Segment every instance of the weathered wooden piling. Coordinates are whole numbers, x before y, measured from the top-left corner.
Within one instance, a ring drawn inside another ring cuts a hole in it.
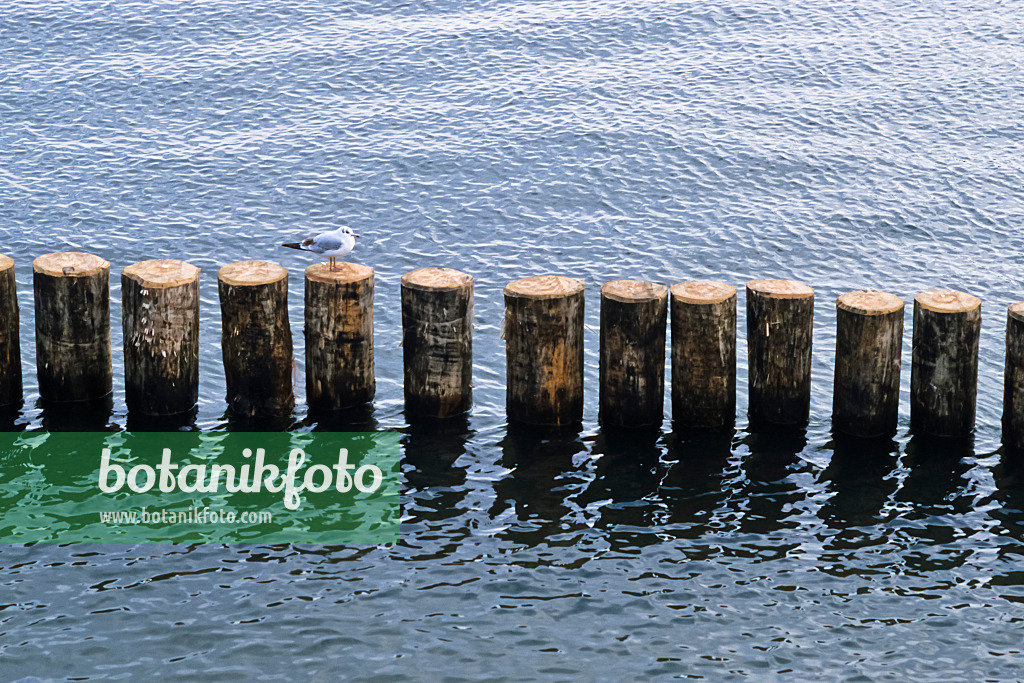
[[[126,401],[129,411],[152,416],[175,415],[189,411],[197,404],[198,395],[199,305],[199,268],[183,261],[167,259],[156,259],[135,263],[124,268],[121,275],[123,337]]]
[[[504,332],[507,356],[507,388],[506,407],[509,420],[530,424],[559,426],[580,423],[583,413],[583,352],[584,286],[582,281],[562,276],[546,275],[525,278],[510,283],[504,289],[505,311]]]
[[[58,403],[88,401],[104,397],[112,392],[111,343],[109,297],[109,262],[97,256],[78,252],[62,252],[39,256],[33,262],[37,367],[40,396],[45,403]]]
[[[689,281],[671,286],[672,400],[673,422],[680,427],[701,428],[719,428],[734,424],[736,408],[736,335],[737,327],[736,288],[725,283],[709,281]]]
[[[901,355],[904,315],[904,300],[891,294],[875,291],[856,291],[841,295],[837,300],[837,329],[833,403],[833,428],[839,432],[860,437],[892,436],[897,430]]]
[[[916,296],[914,306],[911,381],[911,429],[916,432],[946,437],[968,436],[974,428],[977,393],[978,357],[981,322],[981,300],[967,293],[932,289]]]
[[[1007,451],[1018,457],[1024,453],[1024,302],[1018,302],[1008,306],[1007,317],[1003,409],[1002,419],[1003,441]]]
[[[599,420],[605,427],[642,427],[662,424],[664,409],[664,375],[668,287],[656,283],[632,280],[619,280],[606,283],[601,288],[599,379]]]
[[[292,379],[294,365],[291,333],[287,309],[288,271],[277,264],[261,261],[240,261],[222,267],[218,273],[218,285],[222,319],[222,348],[227,387],[227,400],[230,412],[236,417],[246,419],[284,416],[295,407]]]
[[[14,260],[7,256],[0,254],[0,409],[21,405],[23,398],[23,387],[20,348],[20,332],[19,311],[14,273]]]
[[[465,412],[471,407],[473,299],[473,277],[449,268],[422,268],[405,274],[401,280],[405,408],[409,415],[442,418],[451,417]]]
[[[373,326],[374,268],[352,263],[339,263],[333,272],[325,262],[307,267],[305,274],[305,313],[306,383],[307,401],[312,410],[333,411],[365,404],[375,397]]]
[[[749,413],[752,423],[786,426],[803,426],[809,418],[814,291],[809,287],[799,282],[785,280],[754,280],[747,283],[746,290],[749,384]]]

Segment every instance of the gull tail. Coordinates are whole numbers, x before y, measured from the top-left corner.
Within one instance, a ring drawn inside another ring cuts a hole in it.
[[[301,243],[284,243],[286,244],[282,244],[282,246],[298,250],[305,250]]]

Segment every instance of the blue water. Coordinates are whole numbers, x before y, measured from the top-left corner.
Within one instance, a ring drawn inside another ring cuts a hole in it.
[[[344,222],[361,234],[353,259],[376,268],[377,401],[347,427],[403,430],[403,542],[385,547],[251,546],[3,546],[0,551],[0,678],[266,678],[623,680],[674,676],[724,680],[1018,680],[1023,663],[1020,602],[1024,602],[1024,482],[1001,456],[1000,429],[1005,306],[1023,298],[1024,146],[1024,4],[1009,2],[784,2],[773,0],[686,2],[451,2],[11,1],[0,12],[0,252],[14,257],[20,288],[27,403],[5,429],[62,428],[67,422],[37,406],[30,260],[46,252],[83,249],[111,261],[115,391],[111,410],[90,418],[92,428],[125,429],[118,272],[135,260],[183,258],[202,268],[201,393],[196,428],[227,429],[215,270],[238,259],[270,259],[289,268],[298,376],[302,377],[302,270],[310,260],[278,245]],[[747,430],[745,345],[741,334],[737,430],[723,436],[694,436],[671,429],[639,436],[608,435],[597,426],[597,334],[588,334],[585,421],[579,434],[546,435],[505,426],[501,288],[512,279],[552,272],[586,281],[588,326],[597,330],[599,285],[614,280],[797,278],[816,289],[812,410],[807,432],[780,439]],[[962,289],[983,298],[977,434],[969,443],[937,444],[910,437],[907,427],[911,320],[907,317],[900,430],[895,440],[868,448],[833,443],[830,424],[836,296],[869,286],[911,299],[926,288]],[[439,427],[409,426],[402,412],[399,277],[428,264],[458,268],[476,277],[475,406],[469,418]],[[301,381],[293,429],[325,427],[305,414]]]

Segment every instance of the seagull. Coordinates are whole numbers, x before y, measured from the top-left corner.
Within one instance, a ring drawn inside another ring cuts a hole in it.
[[[299,250],[309,251],[329,260],[331,272],[335,270],[335,259],[351,252],[355,245],[355,238],[359,237],[349,228],[343,226],[331,231],[324,232],[313,237],[309,237],[297,243],[286,243],[281,246]]]

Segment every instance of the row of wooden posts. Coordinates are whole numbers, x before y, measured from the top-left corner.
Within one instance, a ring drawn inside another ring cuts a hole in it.
[[[710,428],[732,425],[736,411],[736,288],[719,282],[694,281],[668,286],[622,279],[604,284],[601,291],[599,415],[603,425],[629,427],[658,424],[662,421],[667,317],[671,313],[672,415],[679,427]],[[507,346],[507,412],[510,420],[537,425],[578,424],[583,414],[584,286],[580,280],[550,275],[521,279],[506,285],[504,335]],[[199,269],[183,261],[160,259],[131,264],[122,271],[126,403],[130,411],[148,415],[168,415],[191,411],[198,399]],[[68,252],[43,255],[33,261],[38,382],[44,404],[86,401],[108,396],[112,388],[108,262],[96,255]],[[294,408],[292,340],[287,311],[287,270],[266,261],[240,261],[218,271],[227,400],[232,414],[252,419],[289,413]],[[424,267],[401,278],[405,402],[408,415],[443,418],[464,413],[471,405],[473,277],[451,269]],[[312,409],[330,411],[368,403],[375,395],[373,331],[374,270],[363,265],[318,263],[305,269],[306,399]],[[975,421],[981,301],[970,294],[938,290],[921,293],[914,299],[910,418],[912,430],[940,436],[969,435]],[[864,437],[892,435],[897,429],[904,303],[897,295],[859,290],[838,297],[833,426],[838,432]],[[814,290],[789,280],[754,280],[746,284],[750,417],[753,424],[804,425],[809,417]],[[22,402],[19,324],[12,259],[0,255],[0,407]],[[1004,442],[1024,450],[1024,302],[1009,306],[1004,403]]]

